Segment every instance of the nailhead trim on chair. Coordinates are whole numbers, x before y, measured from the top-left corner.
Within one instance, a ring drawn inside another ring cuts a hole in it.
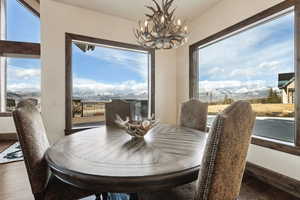
[[[214,122],[214,123],[213,127],[217,127],[215,129],[213,128],[210,130],[215,130],[215,132],[211,132],[211,138],[212,148],[210,152],[206,152],[210,155],[209,157],[209,161],[207,171],[207,176],[204,184],[200,186],[200,190],[198,194],[201,195],[203,200],[207,200],[208,199],[209,191],[211,183],[212,176],[214,168],[218,146],[220,138],[220,135],[222,131],[223,127],[224,118],[221,116],[219,114]],[[197,198],[200,199],[202,198]]]

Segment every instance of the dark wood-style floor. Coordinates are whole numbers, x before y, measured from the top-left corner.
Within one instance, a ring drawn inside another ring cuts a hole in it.
[[[30,186],[25,167],[24,162],[20,161],[6,164],[0,164],[0,178],[1,182],[0,187],[0,200],[34,200],[33,196],[31,192]],[[292,196],[286,193],[271,186],[267,185],[260,181],[252,177],[248,176],[244,176],[244,178],[239,199],[240,200],[298,200],[298,198]],[[0,141],[0,152],[1,152],[16,141]]]

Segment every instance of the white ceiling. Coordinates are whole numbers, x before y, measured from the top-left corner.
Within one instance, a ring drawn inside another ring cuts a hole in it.
[[[153,5],[152,0],[54,0],[56,1],[88,9],[115,16],[135,21],[139,19],[142,19],[145,13],[150,13],[146,7],[145,9],[145,5]],[[175,0],[173,6],[177,7],[175,15],[182,19],[186,19],[190,21],[199,16],[206,10],[221,0]],[[157,2],[161,3],[161,0],[157,0]]]

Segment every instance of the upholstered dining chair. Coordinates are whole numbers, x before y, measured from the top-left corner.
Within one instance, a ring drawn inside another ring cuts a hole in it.
[[[202,131],[206,131],[207,129],[206,125],[207,121],[208,104],[200,101],[196,99],[192,99],[188,101],[181,104],[179,116],[179,125],[182,126]]]
[[[115,126],[115,122],[114,122],[116,118],[116,114],[118,114],[121,118],[125,120],[127,116],[128,117],[133,118],[134,111],[134,107],[133,104],[130,103],[123,100],[117,99],[109,103],[106,103],[105,106],[105,119],[106,125],[111,126]]]
[[[156,200],[161,199],[184,200],[236,200],[238,197],[246,162],[246,157],[251,138],[251,134],[255,120],[255,116],[249,103],[244,101],[239,101],[234,103],[217,116],[209,133],[198,178],[198,180],[192,183],[165,191],[155,192],[139,193],[139,200]]]
[[[64,183],[52,175],[50,170],[48,168],[46,161],[44,157],[46,151],[49,146],[49,143],[46,135],[46,131],[40,113],[32,103],[31,101],[25,101],[20,102],[17,106],[16,110],[13,112],[13,116],[15,124],[17,131],[18,138],[20,143],[24,158],[26,168],[29,179],[31,186],[32,192],[36,200],[71,200],[78,199],[92,195],[90,192],[84,191],[70,185]]]

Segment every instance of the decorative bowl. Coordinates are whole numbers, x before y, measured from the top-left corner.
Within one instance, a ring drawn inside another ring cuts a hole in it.
[[[121,128],[125,130],[130,136],[140,138],[144,137],[149,131],[149,130],[155,126],[159,124],[158,120],[154,120],[154,115],[149,119],[142,120],[136,121],[130,121],[129,117],[126,117],[126,120],[122,120],[122,119],[117,113],[115,123]]]

